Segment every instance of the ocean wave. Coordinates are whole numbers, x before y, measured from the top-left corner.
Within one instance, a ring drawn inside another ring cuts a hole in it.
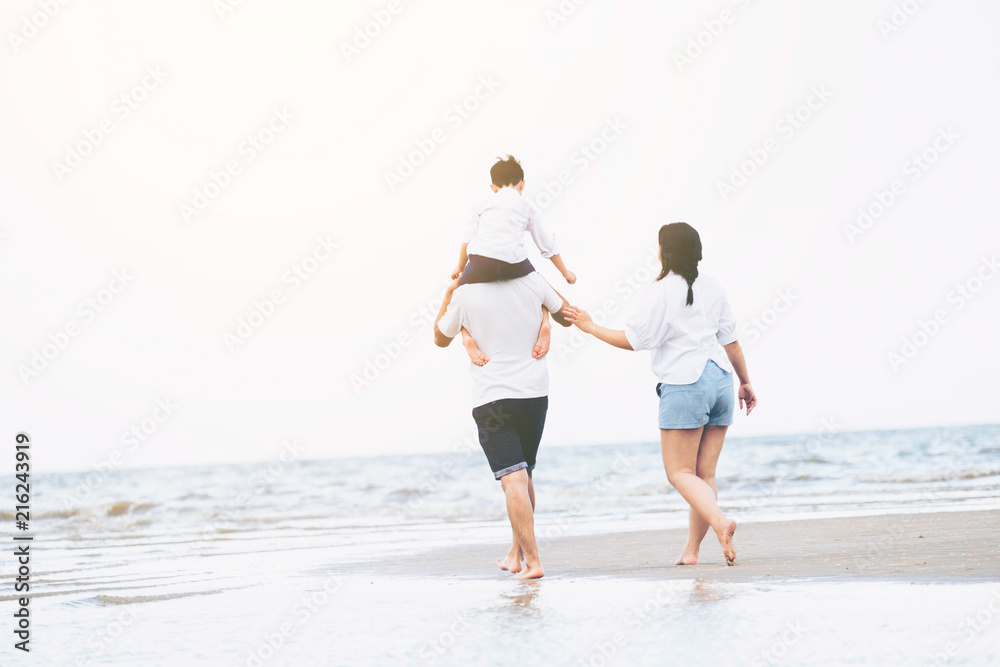
[[[121,516],[127,514],[144,512],[156,508],[159,504],[150,502],[140,503],[124,500],[97,506],[68,508],[59,510],[40,511],[34,510],[30,513],[34,520],[45,519],[59,519],[113,517]],[[15,518],[15,512],[0,509],[0,520],[11,520]]]
[[[103,606],[133,604],[137,603],[156,602],[176,599],[193,596],[218,594],[232,589],[216,589],[205,591],[193,591],[154,595],[142,595],[124,596],[100,594],[89,600]]]
[[[859,479],[864,482],[879,483],[920,483],[939,482],[976,479],[1000,475],[1000,469],[991,469],[987,470],[953,471],[930,473],[902,473],[882,475],[860,475]]]
[[[418,489],[408,488],[401,488],[403,489],[398,489],[386,494],[386,497],[391,498],[406,498],[419,497],[424,495],[428,495],[428,492],[422,491]]]

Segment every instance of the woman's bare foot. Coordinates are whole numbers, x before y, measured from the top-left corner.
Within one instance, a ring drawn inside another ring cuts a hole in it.
[[[733,545],[733,536],[736,531],[737,525],[736,521],[732,520],[726,520],[723,529],[717,532],[717,536],[722,546],[727,565],[732,566],[736,565],[736,551]]]
[[[539,359],[545,356],[548,352],[550,348],[551,334],[551,326],[547,323],[543,323],[540,329],[538,337],[532,353],[533,358]]]
[[[675,565],[698,565],[698,549],[691,550],[686,546],[681,555],[675,563]]]
[[[476,365],[481,367],[486,365],[490,360],[488,356],[479,349],[474,339],[471,336],[464,339],[464,344],[471,360]]]
[[[535,563],[527,566],[527,569],[514,577],[518,579],[534,579],[544,577],[544,572],[539,561]]]

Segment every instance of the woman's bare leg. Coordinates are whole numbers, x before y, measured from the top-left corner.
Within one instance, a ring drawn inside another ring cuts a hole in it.
[[[736,522],[723,516],[717,505],[714,488],[696,474],[699,450],[704,429],[661,429],[661,447],[664,464],[668,479],[697,513],[714,529],[722,547],[728,565],[735,564],[736,553],[732,543],[732,536],[736,529]]]
[[[724,426],[706,426],[702,434],[697,457],[696,468],[696,475],[707,483],[713,489],[716,500],[718,496],[715,476],[717,463],[728,427]],[[700,546],[710,527],[700,514],[692,508],[689,514],[689,535],[688,540],[680,557],[675,564],[680,565],[697,565]]]

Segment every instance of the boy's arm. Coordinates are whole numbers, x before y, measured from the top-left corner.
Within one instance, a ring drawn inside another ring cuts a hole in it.
[[[574,284],[576,281],[576,274],[567,269],[562,259],[560,254],[556,254],[550,257],[550,260],[557,269],[562,274],[569,284]]]
[[[456,280],[464,270],[468,260],[467,250],[468,246],[468,242],[464,242],[461,246],[459,262],[457,267],[451,276],[451,280]]]
[[[558,251],[555,235],[540,221],[537,211],[532,208],[528,214],[526,225],[527,230],[531,236],[533,241],[543,257],[551,260],[559,271],[568,279],[566,268],[562,261]]]

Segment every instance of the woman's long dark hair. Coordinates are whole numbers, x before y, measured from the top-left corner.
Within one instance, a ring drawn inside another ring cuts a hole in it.
[[[661,226],[658,236],[661,250],[662,271],[656,280],[661,280],[672,271],[685,279],[688,285],[687,305],[692,305],[694,297],[692,287],[699,274],[697,266],[702,257],[702,246],[698,232],[688,224],[683,222],[678,222]]]

